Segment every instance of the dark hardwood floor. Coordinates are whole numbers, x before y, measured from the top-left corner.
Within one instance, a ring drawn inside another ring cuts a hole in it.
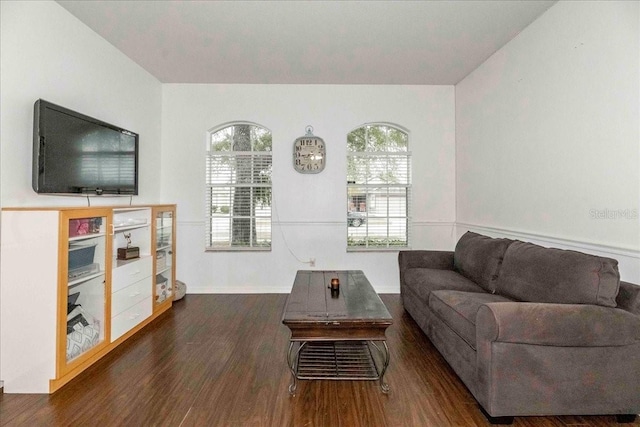
[[[296,396],[289,396],[287,389],[291,377],[285,361],[289,331],[280,321],[286,298],[284,294],[259,295],[188,295],[165,314],[53,395],[0,394],[0,426],[339,426],[489,426],[471,395],[400,305],[399,295],[382,295],[383,300],[394,318],[394,323],[387,331],[391,362],[386,378],[391,388],[389,395],[382,394],[377,382],[300,381]],[[516,417],[513,426],[598,426],[617,425],[613,416]]]

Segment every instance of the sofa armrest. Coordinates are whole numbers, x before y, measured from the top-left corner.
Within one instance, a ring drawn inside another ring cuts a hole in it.
[[[408,251],[400,251],[398,257],[400,272],[409,268],[419,268],[444,269],[453,270],[453,251],[441,251],[419,250],[410,250]]]
[[[640,377],[640,317],[621,309],[592,305],[509,302],[492,302],[480,306],[476,318],[476,382],[470,385],[474,395],[490,416],[574,414],[636,413],[640,408],[640,396],[637,391]]]
[[[640,286],[638,285],[622,281],[620,281],[619,293],[616,299],[617,304],[618,308],[623,309],[637,315],[640,315]]]
[[[399,251],[398,258],[401,290],[403,288],[405,283],[404,278],[405,271],[410,268],[425,268],[438,269],[453,270],[454,266],[453,256],[454,252],[452,251],[441,251],[419,250],[410,250],[406,251]]]
[[[476,319],[476,334],[478,345],[483,341],[528,344],[546,346],[571,347],[589,347],[622,346],[640,343],[640,317],[624,310],[594,305],[511,302],[486,303],[479,308]]]

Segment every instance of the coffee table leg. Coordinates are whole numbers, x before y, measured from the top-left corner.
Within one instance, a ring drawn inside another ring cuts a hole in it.
[[[381,373],[380,382],[381,388],[384,393],[388,393],[389,391],[389,385],[385,382],[384,381],[384,375],[389,364],[390,360],[390,354],[386,341],[383,341],[384,351],[385,355],[385,359],[383,369]]]
[[[299,344],[298,348],[294,351],[294,345],[296,341],[290,341],[287,357],[288,364],[292,377],[291,383],[288,388],[290,394],[294,395],[297,388],[297,377],[296,372],[299,354],[307,342],[303,342]]]
[[[294,396],[297,386],[297,379],[296,377],[293,358],[294,358],[293,350],[295,341],[290,341],[289,347],[287,355],[287,360],[288,364],[292,377],[291,382],[288,388],[290,394]]]
[[[390,353],[386,341],[382,341],[383,348],[380,348],[375,342],[371,341],[371,343],[383,357],[383,365],[379,376],[380,386],[384,394],[388,393],[390,389],[388,384],[384,381],[384,377],[385,373],[390,361]]]

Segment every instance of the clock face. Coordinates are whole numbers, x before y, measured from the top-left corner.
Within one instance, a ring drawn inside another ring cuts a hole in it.
[[[294,143],[293,158],[294,166],[295,170],[301,173],[319,173],[324,169],[326,161],[326,150],[324,141],[320,137],[312,136],[304,136],[296,139]]]

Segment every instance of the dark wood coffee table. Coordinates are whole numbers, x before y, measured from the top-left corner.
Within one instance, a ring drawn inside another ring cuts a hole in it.
[[[384,381],[384,375],[389,363],[389,351],[386,341],[385,331],[392,323],[392,317],[362,271],[298,271],[284,310],[282,321],[290,330],[291,334],[287,360],[292,376],[289,392],[294,395],[297,385],[297,380],[303,379],[358,380],[379,380],[383,392],[387,393],[390,387]],[[330,286],[332,278],[339,278],[339,293],[332,293]]]

